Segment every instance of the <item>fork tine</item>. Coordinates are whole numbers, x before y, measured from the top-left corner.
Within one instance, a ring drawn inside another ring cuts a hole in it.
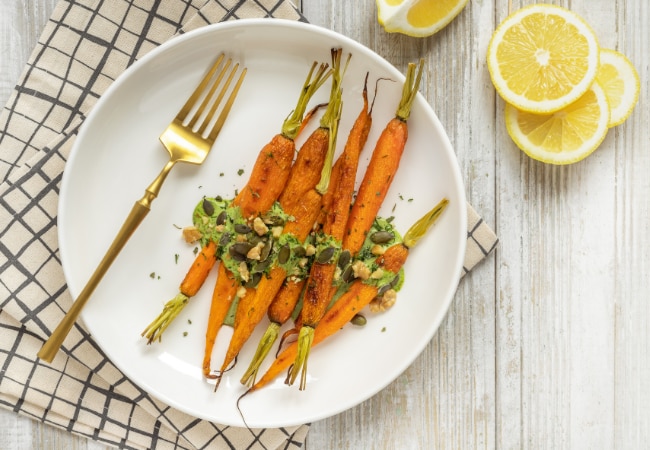
[[[189,97],[188,99],[176,116],[176,120],[182,121],[184,120],[200,97],[219,66],[224,59],[225,55],[222,53],[210,68],[202,80]]]
[[[232,59],[228,59],[223,67],[210,87],[209,91],[208,91],[200,105],[189,122],[187,126],[188,128],[193,129],[197,122],[202,116],[207,106],[210,102],[213,96],[232,62]],[[230,79],[230,77],[226,82],[225,86],[228,86]],[[218,103],[221,99],[217,98],[216,102]],[[200,131],[199,134],[203,134]],[[210,118],[209,114],[207,117]]]
[[[210,91],[197,111],[195,116],[189,125],[190,128],[193,128],[199,118],[203,117],[203,122],[199,127],[197,131],[200,135],[204,134],[207,122],[211,120],[217,107],[220,103],[233,78],[234,74],[240,65],[237,62],[234,67],[233,67],[227,79],[224,83],[220,91],[214,100],[210,109],[207,115],[203,116],[203,114],[210,100],[213,96],[222,80],[228,67],[230,66],[231,60],[229,60],[226,66],[212,85]]]
[[[226,102],[221,112],[209,133],[207,138],[211,143],[215,140],[221,129],[228,115],[237,95],[241,85],[247,72],[247,68],[243,68],[241,73]],[[211,117],[214,113],[217,107],[217,103],[215,103],[212,108],[208,117]],[[222,97],[225,93],[226,85],[219,96]],[[208,120],[206,120],[202,128],[206,128],[208,124]],[[234,73],[234,69],[228,82],[229,83]]]

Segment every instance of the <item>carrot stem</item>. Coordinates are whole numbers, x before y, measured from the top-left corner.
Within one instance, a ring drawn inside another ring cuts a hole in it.
[[[289,139],[294,140],[303,127],[303,122],[307,106],[314,93],[322,86],[332,72],[331,69],[326,72],[328,65],[325,63],[321,63],[317,71],[316,68],[318,62],[314,62],[312,65],[304,84],[295,109],[290,114],[285,120],[282,126],[281,134]],[[316,70],[316,74],[312,76]]]
[[[279,335],[280,326],[281,325],[275,322],[271,322],[267,328],[259,343],[254,356],[249,367],[240,380],[243,385],[254,384],[261,363],[270,350]]]
[[[203,284],[209,272],[217,261],[217,244],[210,240],[201,250],[194,260],[190,268],[179,287],[179,293],[172,299],[165,304],[161,312],[145,329],[140,335],[147,338],[147,344],[150,344],[156,340],[160,341],[163,333],[169,325],[178,315],[186,305],[191,297],[195,295]]]
[[[403,91],[402,92],[402,96],[396,112],[396,117],[402,121],[406,121],[409,119],[413,103],[418,91],[421,80],[424,64],[424,59],[420,59],[417,74],[415,71],[416,67],[415,63],[410,63],[408,66],[406,78]]]
[[[162,334],[183,309],[189,301],[189,297],[179,292],[175,297],[167,302],[164,306],[162,311],[158,317],[152,322],[147,327],[140,335],[147,338],[147,344],[150,344],[156,340],[161,341]]]

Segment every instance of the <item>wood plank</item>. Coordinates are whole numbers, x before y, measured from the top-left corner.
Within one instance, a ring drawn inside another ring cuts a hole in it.
[[[650,91],[649,45],[650,41],[650,4],[642,0],[619,5],[612,26],[616,25],[616,37],[606,43],[627,55],[639,72],[641,83],[640,103],[629,119],[615,130],[612,151],[615,155],[615,172],[616,184],[614,213],[616,217],[615,242],[615,257],[612,261],[613,269],[609,276],[615,280],[615,358],[610,368],[614,373],[614,428],[611,432],[617,448],[644,448],[650,439],[650,375],[648,295],[650,288],[648,277],[649,258],[647,250],[650,246],[650,178],[648,172],[650,165],[650,155],[647,150],[647,145],[650,140],[650,108],[648,102]]]
[[[449,314],[434,339],[410,368],[394,382],[370,400],[342,414],[313,424],[308,439],[308,448],[493,448],[495,440],[494,317],[494,264],[490,258],[480,272],[470,274],[461,284]],[[485,90],[487,80],[481,55],[485,51],[493,17],[490,9],[473,2],[445,29],[436,35],[425,39],[385,33],[377,24],[374,2],[355,4],[348,2],[304,2],[304,13],[310,22],[340,32],[366,45],[401,70],[411,61],[424,57],[427,61],[425,80],[421,91],[441,120],[457,153],[470,201],[479,208],[489,224],[494,221],[494,140],[491,110],[494,104],[494,90]],[[482,123],[487,126],[471,127],[472,123]]]

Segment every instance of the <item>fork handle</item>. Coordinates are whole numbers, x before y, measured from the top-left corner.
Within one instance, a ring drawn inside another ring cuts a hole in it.
[[[44,361],[51,362],[54,358],[88,300],[103,277],[131,236],[149,212],[152,201],[156,198],[167,175],[176,161],[170,161],[146,190],[144,196],[135,203],[103,258],[72,305],[50,337],[44,343],[37,356]]]

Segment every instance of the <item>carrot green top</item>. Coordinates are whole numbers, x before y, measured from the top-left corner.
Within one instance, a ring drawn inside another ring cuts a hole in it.
[[[396,112],[396,117],[401,120],[406,121],[409,119],[412,105],[415,98],[418,92],[421,80],[424,63],[424,59],[420,59],[419,65],[417,67],[415,63],[409,63],[405,82],[404,82],[401,99]],[[416,75],[416,66],[418,70]]]

